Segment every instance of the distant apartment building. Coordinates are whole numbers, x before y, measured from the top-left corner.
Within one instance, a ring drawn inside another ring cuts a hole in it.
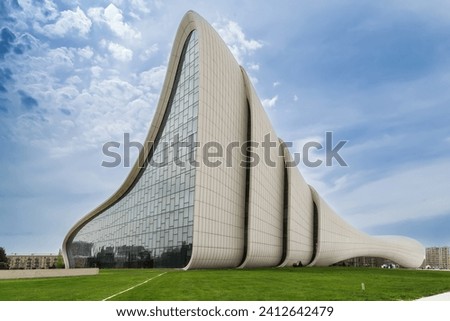
[[[450,246],[445,246],[447,247],[434,247],[426,248],[426,255],[425,266],[430,268],[449,269],[450,269]]]
[[[58,259],[58,255],[54,254],[29,254],[21,255],[17,254],[7,255],[8,261],[9,269],[45,269],[56,268]]]

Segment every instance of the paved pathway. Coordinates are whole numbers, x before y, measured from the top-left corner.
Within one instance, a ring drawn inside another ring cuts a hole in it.
[[[415,301],[450,301],[450,292],[445,292],[447,293],[444,293],[427,297],[424,297],[422,298]]]

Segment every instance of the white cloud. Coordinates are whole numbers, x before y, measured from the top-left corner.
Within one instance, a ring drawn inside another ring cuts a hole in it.
[[[124,4],[124,0],[111,0],[111,4],[112,3],[117,6],[120,7]]]
[[[47,50],[44,56],[36,57],[32,57],[28,63],[32,64],[36,68],[41,72],[42,72],[42,76],[40,75],[37,77],[41,77],[44,75],[48,77],[52,74],[57,74],[59,71],[64,72],[69,72],[73,70],[74,64],[74,53],[73,48],[62,47],[58,47],[58,48]],[[23,75],[24,78],[30,78],[26,81],[32,83],[33,81],[30,77],[33,77],[34,75],[29,74],[27,75]],[[37,81],[36,84],[40,86],[43,86],[45,82]],[[40,69],[44,68],[45,70]]]
[[[91,8],[88,10],[88,14],[93,20],[97,22],[104,23],[118,36],[124,39],[128,38],[137,39],[141,38],[141,33],[132,28],[128,23],[124,22],[124,18],[121,10],[112,3],[105,8],[97,7]]]
[[[248,69],[256,71],[258,71],[260,68],[259,64],[255,63],[249,63],[247,64],[248,68]]]
[[[78,55],[86,59],[91,59],[94,54],[94,53],[91,47],[87,46],[83,48],[79,48],[77,51]]]
[[[345,152],[346,156],[351,157],[354,155],[363,155],[372,151],[379,150],[390,150],[394,149],[403,144],[408,138],[408,134],[403,134],[393,135],[385,134],[382,136],[371,139],[365,140],[364,142],[357,144],[353,144],[345,148]]]
[[[296,103],[298,100],[298,96],[296,95],[294,95],[293,99]]]
[[[140,60],[144,61],[148,59],[153,56],[153,55],[159,51],[159,49],[158,44],[154,44],[144,51],[144,52],[139,55]]]
[[[72,76],[68,78],[67,77],[66,82],[67,84],[74,85],[81,84],[82,82],[81,78],[78,76]]]
[[[107,47],[110,52],[114,58],[120,61],[124,62],[128,62],[132,60],[133,55],[133,51],[123,46],[113,42],[109,42],[108,47]]]
[[[71,100],[78,96],[80,94],[78,90],[72,85],[69,85],[58,88],[56,95],[55,95],[59,101],[62,99],[66,99]]]
[[[258,78],[255,77],[251,75],[249,75],[249,78],[252,84],[255,85],[258,83]]]
[[[310,136],[296,140],[294,146],[298,151],[302,151],[304,145],[305,146],[307,144],[312,142],[321,144],[323,146],[324,138],[323,136],[313,135],[314,136]]]
[[[57,21],[53,24],[48,24],[43,26],[42,30],[47,36],[52,37],[61,37],[66,36],[69,32],[71,35],[73,31],[78,31],[79,35],[86,36],[89,32],[91,28],[92,22],[78,6],[75,11],[68,10],[62,11]]]
[[[321,181],[325,172],[323,170],[323,165],[320,172],[314,170],[318,167],[309,167],[308,162],[312,163],[316,163],[318,161],[322,161],[321,166],[325,160],[323,149],[318,149],[318,147],[315,147],[317,143],[324,146],[324,136],[313,135],[309,136],[295,140],[293,146],[293,151],[300,154],[302,163],[304,165],[300,170],[304,176],[310,180],[309,183],[314,182],[319,182],[322,184]],[[312,142],[315,146],[310,146]],[[316,183],[312,185],[317,187]],[[323,192],[323,189],[320,190]]]
[[[102,71],[104,70],[100,67],[98,66],[94,66],[90,68],[90,69],[92,76],[96,78],[100,76]]]
[[[157,67],[151,68],[150,70],[142,72],[140,75],[140,84],[144,86],[151,87],[155,89],[160,89],[163,83],[166,72],[166,66],[159,66]]]
[[[93,21],[98,22],[105,22],[104,19],[104,8],[100,7],[92,7],[87,10],[87,14]]]
[[[255,50],[259,49],[263,46],[262,42],[252,39],[248,40],[241,27],[236,22],[229,20],[223,20],[219,22],[213,23],[213,26],[228,46],[235,57],[239,64],[243,64],[244,56],[252,54]]]
[[[49,0],[45,0],[37,5],[30,1],[19,1],[22,8],[23,8],[23,12],[15,12],[23,21],[27,18],[32,18],[36,26],[39,26],[39,23],[45,23],[49,21],[55,20],[58,16],[58,12],[57,7],[54,2],[55,1]]]
[[[261,101],[262,105],[266,108],[271,108],[275,106],[278,99],[278,95],[275,96],[271,98],[264,99]]]
[[[127,0],[129,1],[119,0],[112,0],[111,2],[115,5],[119,7],[122,7],[126,1],[128,4],[129,4],[131,9],[134,10],[135,10],[141,13],[150,13],[151,11],[148,7],[146,2],[144,1],[146,0]]]
[[[273,84],[273,87],[278,87],[281,83],[279,81],[275,81]]]
[[[334,198],[339,212],[345,213],[358,227],[368,227],[399,222],[404,220],[419,219],[450,213],[450,200],[442,196],[442,190],[447,190],[450,179],[450,172],[448,168],[449,159],[439,159],[434,162],[400,170],[392,175],[373,181],[364,182],[352,190],[345,193],[339,192],[339,196]]]
[[[131,4],[132,8],[140,12],[145,13],[150,13],[151,11],[148,7],[146,2],[143,0],[131,0]]]

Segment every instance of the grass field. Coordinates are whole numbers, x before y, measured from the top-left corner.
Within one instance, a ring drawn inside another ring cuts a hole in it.
[[[102,300],[114,294],[127,289],[165,272],[165,274],[120,295],[116,296],[111,300],[147,301],[206,300],[231,301],[250,300],[278,300],[313,301],[346,300],[358,301],[363,300],[409,300],[440,293],[450,291],[450,272],[442,271],[433,271],[368,268],[351,268],[332,267],[328,268],[300,268],[231,270],[205,270],[183,271],[166,269],[144,270],[101,270],[99,275],[93,276],[11,280],[0,280],[0,301],[14,300],[41,301],[83,300],[88,301]],[[361,283],[365,283],[365,292],[361,288]]]

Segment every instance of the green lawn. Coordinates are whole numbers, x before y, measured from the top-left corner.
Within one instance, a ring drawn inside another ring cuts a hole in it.
[[[0,280],[0,300],[40,300],[44,301],[55,300],[100,300],[138,284],[161,273],[167,273],[112,299],[113,300],[224,300],[294,300],[298,301],[359,300],[409,300],[440,293],[450,291],[450,272],[442,271],[433,271],[368,268],[353,268],[331,267],[329,268],[300,268],[231,270],[197,270],[191,271],[169,270],[101,270],[99,275],[95,276],[13,280]],[[361,291],[361,283],[365,283],[365,291]]]

